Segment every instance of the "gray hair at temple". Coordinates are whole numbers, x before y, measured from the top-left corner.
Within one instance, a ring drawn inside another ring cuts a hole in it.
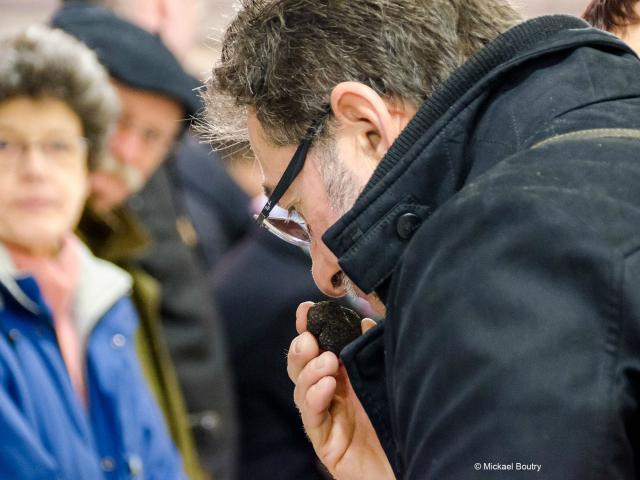
[[[105,150],[108,136],[117,118],[118,110],[118,99],[110,84],[107,73],[98,61],[95,54],[82,43],[64,32],[41,25],[33,25],[15,34],[3,37],[0,41],[0,102],[19,96],[25,96],[35,98],[52,97],[63,101],[78,115],[83,127],[83,134],[87,138],[89,147],[88,156],[89,168],[93,169],[99,164]]]
[[[391,102],[408,102],[417,107],[464,62],[483,46],[517,23],[521,18],[507,0],[350,0],[243,0],[241,9],[223,37],[221,61],[215,67],[203,93],[208,111],[203,130],[212,142],[225,144],[247,141],[246,111],[254,111],[273,145],[297,144],[313,119],[320,115],[329,99],[332,88],[343,81],[356,81],[368,85]]]

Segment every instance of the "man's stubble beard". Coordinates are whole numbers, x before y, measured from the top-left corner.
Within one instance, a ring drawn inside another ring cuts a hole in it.
[[[331,140],[322,144],[318,154],[319,165],[319,169],[322,180],[329,199],[330,207],[340,218],[352,208],[365,186],[359,184],[359,180],[356,175],[341,162],[337,155],[335,145],[335,141]],[[360,297],[353,282],[346,275],[342,275],[342,284],[348,295],[354,298]],[[377,295],[373,294],[378,300]]]
[[[130,195],[138,192],[144,187],[146,180],[140,171],[135,167],[131,165],[121,163],[112,156],[107,154],[98,168],[104,171],[115,175],[120,178],[126,187]]]

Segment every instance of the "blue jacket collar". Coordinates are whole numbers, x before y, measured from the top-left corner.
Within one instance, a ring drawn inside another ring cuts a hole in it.
[[[80,339],[84,343],[94,326],[115,303],[131,290],[131,280],[128,274],[110,263],[98,259],[82,244],[80,254],[80,278],[75,300],[73,317],[76,322]],[[43,299],[33,297],[20,286],[19,280],[30,278],[17,270],[7,249],[0,243],[0,281],[14,300],[18,302],[23,308],[35,315],[41,315],[43,311]],[[4,308],[0,295],[0,310]]]

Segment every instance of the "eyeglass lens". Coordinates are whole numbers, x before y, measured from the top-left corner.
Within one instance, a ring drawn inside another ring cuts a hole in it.
[[[275,229],[287,236],[308,243],[310,239],[307,229],[295,220],[290,219],[274,218],[270,217],[265,220],[265,222]]]

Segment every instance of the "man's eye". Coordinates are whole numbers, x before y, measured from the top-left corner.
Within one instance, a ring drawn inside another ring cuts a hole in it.
[[[8,140],[0,138],[0,150],[6,151],[10,149],[11,148],[11,144],[12,142]]]
[[[163,137],[161,133],[156,130],[150,129],[148,129],[143,132],[143,137],[145,142],[150,143],[156,143],[161,141]]]
[[[44,146],[45,150],[50,153],[68,153],[73,150],[73,146],[72,146],[71,142],[63,140],[53,140],[45,143]]]

